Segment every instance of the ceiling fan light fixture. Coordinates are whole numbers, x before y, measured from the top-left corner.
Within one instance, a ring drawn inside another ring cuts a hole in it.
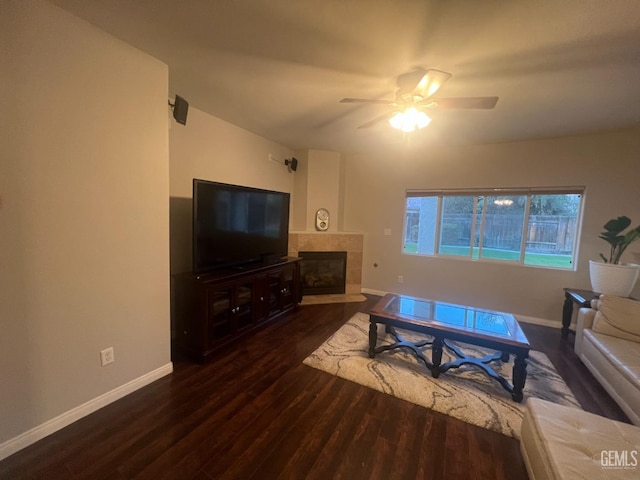
[[[415,130],[425,128],[431,122],[431,118],[429,117],[423,112],[412,107],[402,112],[396,112],[389,120],[390,125],[394,128],[402,131],[408,133],[415,131]]]

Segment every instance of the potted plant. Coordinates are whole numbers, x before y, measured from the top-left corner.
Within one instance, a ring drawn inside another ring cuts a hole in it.
[[[629,245],[640,238],[640,226],[627,230],[632,221],[626,216],[620,216],[608,221],[604,226],[604,231],[598,236],[610,245],[608,257],[600,253],[603,262],[590,261],[590,272],[592,288],[595,292],[604,293],[625,297],[630,294],[640,273],[640,266],[633,264],[620,264],[620,258]]]

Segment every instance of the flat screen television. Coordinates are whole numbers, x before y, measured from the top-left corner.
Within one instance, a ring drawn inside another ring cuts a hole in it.
[[[197,274],[224,268],[245,266],[252,263],[277,261],[288,254],[288,235],[290,194],[286,193],[196,179],[193,180],[193,271]]]

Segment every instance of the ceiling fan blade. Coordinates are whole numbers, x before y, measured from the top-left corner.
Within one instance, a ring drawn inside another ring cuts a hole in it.
[[[382,115],[381,115],[359,126],[358,129],[361,129],[368,128],[380,122],[381,121],[388,119],[391,117],[391,113],[387,113]]]
[[[423,98],[428,98],[435,94],[446,81],[451,78],[452,74],[442,71],[431,69],[426,71],[426,74],[421,79],[415,88],[416,92]]]
[[[393,101],[391,100],[377,99],[372,99],[350,98],[344,98],[339,102],[342,103],[360,103],[381,104],[388,105],[393,103]]]
[[[412,71],[402,74],[397,78],[397,85],[399,90],[406,91],[412,91],[416,88],[419,83],[427,73],[428,71],[422,68],[417,68]]]
[[[441,98],[429,99],[419,103],[429,108],[444,109],[493,109],[497,103],[499,97],[494,96],[492,97],[463,97]]]
[[[413,102],[415,97],[420,97],[425,99],[436,93],[439,89],[452,75],[451,73],[433,69],[427,70],[419,68],[411,72],[406,73],[398,77],[398,84],[399,88],[396,93],[396,103],[409,103]]]

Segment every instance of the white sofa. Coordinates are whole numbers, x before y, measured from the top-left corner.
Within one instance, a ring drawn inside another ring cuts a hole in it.
[[[635,425],[640,425],[640,301],[608,295],[601,295],[599,299],[592,301],[592,308],[581,308],[578,315],[574,350],[582,361]]]

